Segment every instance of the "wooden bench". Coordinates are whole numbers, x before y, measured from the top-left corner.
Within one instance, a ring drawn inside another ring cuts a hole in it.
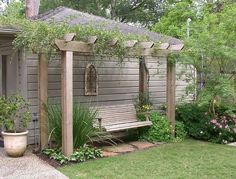
[[[98,119],[97,126],[101,129],[103,129],[108,132],[115,132],[130,129],[142,127],[147,126],[151,126],[153,122],[149,121],[148,117],[147,116],[146,121],[138,121],[137,119],[136,112],[135,108],[133,104],[126,104],[124,105],[115,105],[103,106],[97,107],[98,112],[97,121]]]

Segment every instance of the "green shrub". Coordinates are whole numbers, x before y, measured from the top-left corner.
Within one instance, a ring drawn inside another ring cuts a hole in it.
[[[236,106],[228,104],[226,105],[222,104],[214,106],[214,114],[210,112],[209,105],[205,104],[200,106],[198,103],[188,103],[182,104],[177,106],[176,113],[176,120],[184,123],[187,134],[191,137],[196,139],[205,140],[218,143],[226,143],[236,141],[236,120],[235,116],[236,112]]]
[[[170,124],[166,116],[163,116],[156,112],[152,112],[150,116],[150,120],[152,121],[153,125],[149,128],[143,131],[141,131],[140,139],[144,139],[150,141],[168,141],[172,140],[172,129]]]
[[[183,122],[176,121],[175,130],[175,140],[178,141],[182,141],[186,138],[187,134],[185,127]]]
[[[93,127],[93,123],[95,118],[97,114],[97,111],[88,107],[88,106],[75,103],[73,106],[73,140],[74,148],[82,147],[85,144],[90,141],[91,137],[96,136],[97,134],[97,129]],[[62,142],[62,137],[61,132],[62,134],[61,121],[61,109],[59,105],[46,105],[47,116],[48,118],[49,124],[49,128],[51,136],[58,146],[61,146]]]
[[[195,103],[187,103],[185,104],[177,105],[176,110],[176,120],[184,123],[187,133],[190,137],[192,137],[196,139],[209,140],[211,137],[211,131],[209,131],[209,123],[211,119],[211,116],[207,115],[208,107],[207,105],[199,105]]]
[[[22,96],[18,95],[11,95],[13,96],[4,97],[0,97],[0,128],[1,128],[9,132],[18,132],[25,131],[27,128],[32,116],[31,117],[31,113],[29,109],[29,104]]]
[[[60,162],[60,164],[65,164],[69,162],[83,162],[87,160],[92,159],[101,158],[102,156],[102,151],[99,149],[94,148],[86,146],[82,147],[78,148],[80,149],[75,150],[71,156],[67,157],[63,155],[61,149],[45,149],[41,152],[46,155],[50,158],[56,160]]]

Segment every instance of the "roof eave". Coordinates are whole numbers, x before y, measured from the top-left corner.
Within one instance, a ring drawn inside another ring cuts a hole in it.
[[[19,33],[21,31],[15,28],[4,27],[0,27],[0,34],[3,35],[15,35]]]

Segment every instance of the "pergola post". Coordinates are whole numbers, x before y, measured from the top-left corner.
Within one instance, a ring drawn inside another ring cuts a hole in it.
[[[42,149],[47,146],[48,140],[48,129],[47,118],[45,109],[44,104],[48,103],[47,102],[48,96],[48,63],[45,54],[41,53],[39,56],[39,65],[38,69],[39,75],[39,82],[38,86],[39,90],[39,112],[40,138],[40,148]]]
[[[140,98],[144,98],[148,96],[145,95],[149,95],[147,93],[149,92],[148,85],[148,73],[145,65],[146,61],[145,62],[145,58],[144,56],[140,58],[139,73],[139,97],[141,101],[142,99]]]
[[[167,117],[170,121],[173,128],[173,135],[175,135],[175,75],[176,77],[175,66],[176,66],[175,63],[174,63],[167,61]]]
[[[61,99],[62,119],[62,151],[65,156],[70,156],[73,152],[73,52],[71,51],[62,51],[62,64],[61,85]]]

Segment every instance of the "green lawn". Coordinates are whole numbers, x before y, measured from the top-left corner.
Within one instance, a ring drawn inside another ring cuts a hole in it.
[[[134,178],[185,178],[189,179],[196,178],[226,178],[224,179],[236,178],[236,147],[215,144],[204,142],[188,140],[180,143],[165,144],[159,147],[153,148],[143,151],[136,152],[119,156],[101,159],[95,161],[91,161],[79,164],[76,164],[59,168],[60,171],[71,178],[104,178],[106,179],[119,178],[125,179]]]

